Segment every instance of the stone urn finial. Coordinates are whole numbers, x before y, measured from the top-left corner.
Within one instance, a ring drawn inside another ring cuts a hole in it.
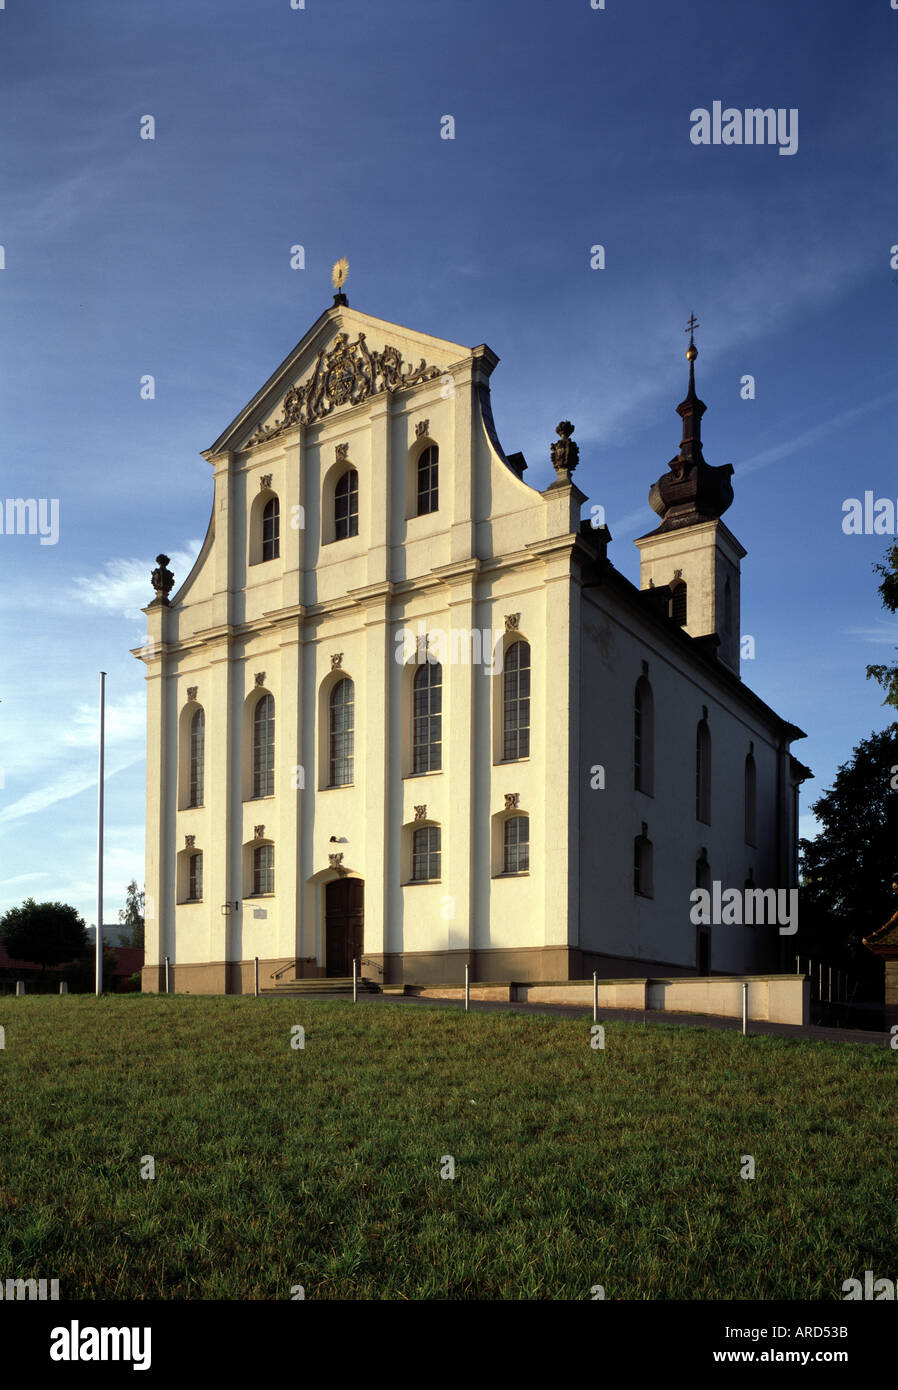
[[[156,602],[168,605],[168,596],[174,586],[174,574],[168,569],[169,557],[163,553],[157,556],[157,568],[151,572],[151,583],[156,595]]]
[[[551,445],[550,453],[552,463],[555,468],[558,482],[569,482],[572,470],[576,467],[579,459],[579,446],[571,437],[575,427],[570,421],[562,421],[555,428],[560,439]]]

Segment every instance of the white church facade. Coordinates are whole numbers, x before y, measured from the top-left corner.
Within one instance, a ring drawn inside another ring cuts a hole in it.
[[[542,492],[524,482],[524,457],[502,451],[490,407],[489,380],[498,359],[484,344],[472,349],[358,313],[341,294],[204,456],[214,472],[213,515],[198,559],[176,592],[166,556],[160,556],[146,617],[147,740],[146,991],[164,988],[164,964],[175,992],[247,993],[258,957],[261,985],[351,973],[353,958],[376,984],[459,982],[468,963],[475,982],[764,972],[780,965],[785,942],[776,925],[695,925],[691,894],[695,886],[790,888],[797,883],[798,787],[809,773],[789,750],[802,733],[753,694],[739,677],[740,544],[721,519],[732,498],[731,467],[713,468],[703,460],[692,345],[680,451],[649,495],[661,524],[642,539],[639,589],[613,568],[608,528],[580,515],[586,499],[571,479],[578,450],[564,421],[551,452],[557,478]]]

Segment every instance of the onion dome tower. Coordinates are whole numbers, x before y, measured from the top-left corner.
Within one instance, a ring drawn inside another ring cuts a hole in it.
[[[692,636],[707,639],[720,660],[738,675],[739,655],[740,560],[747,553],[720,518],[733,502],[732,465],[711,466],[702,457],[701,421],[707,407],[697,394],[695,384],[695,361],[698,355],[693,332],[699,325],[692,314],[686,328],[691,340],[685,354],[690,365],[687,396],[676,408],[682,420],[682,436],[677,455],[670,461],[667,471],[650,487],[648,501],[661,520],[660,526],[635,542],[641,553],[640,588],[655,591],[652,599],[667,606],[668,615]]]

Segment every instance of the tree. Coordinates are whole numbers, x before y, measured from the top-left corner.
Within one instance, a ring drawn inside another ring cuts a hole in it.
[[[890,884],[898,878],[898,722],[856,746],[850,761],[839,767],[833,785],[810,808],[823,826],[815,840],[801,839],[801,911],[798,936],[793,939],[797,953],[806,951],[828,963],[850,969],[854,975],[873,982],[881,977],[881,964],[862,944],[862,939],[884,923],[896,909]]]
[[[33,898],[28,898],[21,907],[9,909],[0,920],[0,936],[9,955],[14,959],[39,963],[43,973],[47,967],[64,964],[74,960],[86,950],[89,944],[84,921],[74,907],[58,902],[36,903]]]
[[[884,563],[874,565],[874,571],[882,576],[879,589],[883,607],[894,613],[898,612],[898,542],[894,542],[886,553]],[[898,665],[873,664],[866,668],[867,679],[874,679],[887,691],[884,703],[898,708]]]
[[[121,944],[144,949],[144,929],[145,925],[144,912],[145,893],[138,890],[137,882],[133,879],[126,888],[126,908],[119,910],[119,920],[123,925],[131,928],[130,934],[127,938],[123,935]]]
[[[95,988],[96,954],[94,945],[89,944],[88,951],[66,966],[62,973],[72,993],[93,993]],[[103,971],[104,991],[108,992],[111,988],[117,960],[116,952],[104,943],[103,948]]]

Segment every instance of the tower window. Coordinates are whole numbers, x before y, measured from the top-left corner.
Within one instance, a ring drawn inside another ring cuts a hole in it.
[[[677,625],[685,626],[687,622],[688,608],[688,593],[686,581],[678,581],[672,587],[669,609],[669,615]]]
[[[729,577],[727,577],[724,590],[724,627],[727,634],[731,633],[733,629],[733,608],[732,585]]]

